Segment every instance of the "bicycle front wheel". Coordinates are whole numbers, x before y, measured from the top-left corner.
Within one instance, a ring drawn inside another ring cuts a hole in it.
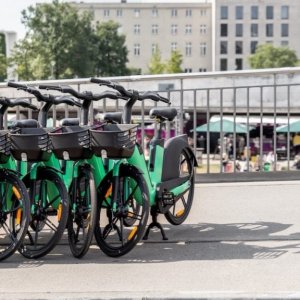
[[[16,175],[1,169],[0,174],[0,261],[5,259],[12,255],[19,247],[27,231],[30,217],[30,203],[28,194],[24,184]]]
[[[70,248],[74,257],[79,258],[83,257],[87,252],[91,243],[93,236],[97,211],[96,196],[97,198],[94,178],[92,172],[87,168],[81,168],[78,178],[74,179],[71,187],[69,215],[68,222],[68,237]]]
[[[99,190],[98,209],[95,230],[95,236],[97,243],[102,251],[107,255],[112,257],[116,257],[124,255],[133,249],[143,236],[147,222],[149,213],[149,202],[148,189],[142,176],[136,170],[126,165],[122,165],[120,171],[118,193],[118,203],[113,203],[111,197],[113,188],[113,178],[111,173],[104,179],[100,186]]]
[[[19,250],[22,255],[27,258],[38,258],[50,253],[60,240],[66,227],[68,215],[68,196],[66,188],[61,178],[56,174],[54,170],[46,168],[39,168],[37,174],[37,180],[30,180],[29,175],[24,178],[24,182],[29,190],[31,201],[31,222],[23,242]]]

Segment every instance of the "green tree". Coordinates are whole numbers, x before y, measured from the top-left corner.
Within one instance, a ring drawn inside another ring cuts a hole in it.
[[[97,25],[96,29],[95,38],[96,51],[95,56],[95,74],[98,76],[115,76],[126,75],[130,73],[130,70],[126,67],[128,51],[125,45],[125,36],[118,33],[120,25],[112,21],[104,22]]]
[[[79,14],[75,8],[66,3],[60,3],[59,0],[55,0],[50,4],[40,4],[35,7],[31,6],[26,10],[22,12],[23,16],[22,21],[28,30],[25,38],[17,44],[12,56],[11,62],[17,65],[17,72],[20,79],[47,79],[51,77],[58,78],[71,78],[77,76],[84,77],[91,76],[93,68],[94,35],[91,24],[92,16],[90,13],[85,13]]]
[[[156,49],[156,50],[153,54],[151,58],[150,62],[148,66],[148,70],[150,74],[160,74],[164,73],[166,65],[162,62],[161,57],[161,53],[159,49]]]
[[[264,45],[259,45],[255,53],[249,57],[250,66],[254,69],[267,68],[293,67],[297,65],[298,58],[294,50],[292,50],[286,47],[275,47],[269,43]]]
[[[177,50],[173,51],[172,51],[170,59],[166,62],[166,64],[165,68],[167,73],[179,73],[183,72],[182,68],[181,67],[182,61],[183,63],[183,58],[181,53]]]
[[[6,50],[5,36],[4,34],[0,34],[0,81],[3,81],[7,76],[7,72],[6,74],[7,69],[7,65]]]

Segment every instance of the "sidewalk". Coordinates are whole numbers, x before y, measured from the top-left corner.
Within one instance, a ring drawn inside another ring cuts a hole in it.
[[[122,258],[111,258],[104,256],[97,247],[93,245],[87,256],[82,261],[72,257],[65,240],[48,256],[38,260],[25,260],[19,254],[0,264],[0,299],[7,299],[221,299],[300,299],[300,183],[296,181],[291,182],[265,182],[213,184],[197,184],[194,203],[190,217],[184,225],[176,227],[164,224],[169,241],[162,241],[158,232],[152,232],[149,241],[140,243],[132,252]]]

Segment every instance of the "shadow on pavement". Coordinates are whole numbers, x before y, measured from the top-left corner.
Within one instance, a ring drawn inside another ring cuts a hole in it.
[[[284,234],[284,230],[291,231],[291,224],[285,224],[270,222],[258,222],[254,223],[241,223],[219,224],[202,223],[198,224],[176,226],[164,225],[169,241],[163,241],[159,232],[152,230],[148,241],[144,241],[136,246],[135,249],[125,256],[118,258],[113,258],[105,256],[94,243],[85,258],[78,260],[72,256],[66,240],[64,240],[48,255],[38,260],[28,260],[23,258],[20,254],[16,254],[9,259],[1,263],[1,269],[19,268],[37,268],[44,265],[59,264],[98,264],[161,263],[202,260],[222,260],[245,259],[275,259],[285,254],[296,254],[300,253],[300,233],[296,233]]]

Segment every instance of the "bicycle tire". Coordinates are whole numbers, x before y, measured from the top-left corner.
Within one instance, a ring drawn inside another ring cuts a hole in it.
[[[19,247],[23,240],[29,226],[30,214],[30,203],[28,194],[24,183],[14,174],[5,170],[0,170],[0,194],[1,198],[0,219],[0,261],[6,259],[15,253],[15,252]],[[6,206],[10,205],[10,209]]]
[[[112,172],[110,172],[102,182],[98,191],[98,202],[97,217],[95,229],[95,238],[100,249],[107,255],[111,257],[118,257],[126,254],[131,251],[143,236],[147,223],[149,212],[149,195],[147,186],[144,179],[137,169],[127,165],[121,165],[120,170],[120,193],[122,205],[121,209],[122,213],[119,215],[115,213],[112,207],[112,201],[108,201],[112,191]],[[128,215],[129,210],[127,206],[132,197],[137,203],[136,195],[140,196],[139,205],[139,211],[134,214]],[[136,220],[134,227],[124,225],[124,219],[129,218],[130,217]],[[129,183],[128,185],[124,184],[126,179]],[[127,189],[127,197],[123,197]]]
[[[192,206],[194,194],[194,181],[195,177],[194,170],[194,163],[193,158],[191,158],[187,150],[183,149],[180,156],[179,169],[180,167],[180,176],[190,176],[190,186],[188,190],[182,195],[175,200],[175,204],[171,206],[171,208],[164,214],[168,222],[173,225],[180,225],[185,221],[189,214]],[[181,200],[181,205],[180,203]]]
[[[29,174],[23,180],[29,192],[31,200],[31,221],[27,233],[19,250],[19,251],[24,257],[34,259],[42,257],[51,252],[60,240],[66,227],[68,216],[68,194],[64,183],[55,170],[48,168],[39,168],[37,172],[36,187],[35,191],[30,190],[31,182]]]
[[[89,168],[81,168],[78,177],[74,181],[71,187],[68,223],[68,239],[71,251],[74,257],[78,258],[82,258],[88,251],[93,237],[97,210],[97,196],[93,174]],[[76,190],[74,195],[74,189]]]

